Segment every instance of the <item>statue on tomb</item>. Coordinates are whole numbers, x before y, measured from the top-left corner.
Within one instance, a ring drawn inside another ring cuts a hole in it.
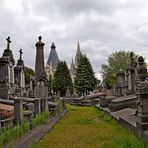
[[[141,55],[138,59],[137,73],[138,77],[140,81],[144,81],[146,79],[147,69],[144,59]]]
[[[135,68],[137,64],[135,60],[134,53],[132,52],[130,52],[130,60],[129,69],[132,70],[133,69],[134,71],[134,67]]]

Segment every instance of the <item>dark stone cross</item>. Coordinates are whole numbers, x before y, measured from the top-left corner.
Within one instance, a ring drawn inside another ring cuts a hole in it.
[[[10,49],[10,44],[11,42],[10,37],[9,35],[7,39],[6,37],[7,43],[7,49]]]
[[[19,50],[20,54],[20,60],[22,60],[22,53],[23,55],[22,49]]]

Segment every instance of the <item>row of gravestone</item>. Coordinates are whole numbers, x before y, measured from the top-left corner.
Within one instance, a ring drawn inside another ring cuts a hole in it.
[[[117,82],[115,86],[113,88],[113,94],[116,96],[122,96],[131,94],[135,93],[137,89],[137,85],[139,80],[137,73],[139,71],[137,71],[139,66],[139,62],[138,64],[136,60],[134,57],[133,52],[131,52],[130,55],[130,62],[128,67],[128,71],[126,72],[120,69],[117,74],[116,76],[117,78]],[[143,57],[139,57],[139,59],[141,58]]]
[[[7,40],[7,47],[4,51],[2,56],[0,59],[0,98],[5,99],[10,99],[12,98],[26,96],[27,92],[26,91],[25,80],[24,67],[24,62],[22,59],[22,55],[23,53],[21,48],[20,51],[20,57],[15,67],[15,59],[14,61],[12,50],[10,49],[10,45],[11,41],[9,36],[6,40]],[[44,60],[44,47],[45,43],[41,42],[42,38],[41,35],[38,39],[40,40],[35,44],[36,48],[36,54],[35,71],[33,95],[31,96],[39,98],[47,97],[48,95],[48,81],[45,73]]]
[[[147,133],[147,138],[148,136],[148,91],[148,86],[147,73],[147,69],[146,64],[143,58],[143,57],[140,56],[138,59],[138,63],[136,65],[131,62],[129,68],[129,80],[132,82],[128,82],[128,88],[125,87],[125,77],[124,72],[120,70],[118,74],[117,75],[117,84],[115,88],[116,89],[114,95],[115,96],[109,96],[100,98],[100,106],[104,108],[108,108],[112,111],[110,112],[116,112],[117,110],[121,110],[124,108],[131,108],[131,107],[135,109],[136,123],[136,129],[137,133],[140,137],[144,137],[144,133]],[[129,90],[131,90],[130,93],[129,92],[128,94]],[[133,66],[134,64],[134,68]]]
[[[5,103],[4,101],[0,101],[0,103],[9,105],[14,106],[14,122],[17,123],[21,123],[23,122],[25,117],[31,119],[33,115],[37,115],[45,111],[46,110],[50,110],[52,104],[55,108],[55,104],[48,102],[48,81],[45,73],[44,60],[44,47],[45,43],[41,42],[42,38],[40,35],[38,38],[39,41],[35,44],[36,48],[35,77],[34,75],[33,81],[34,87],[33,85],[32,96],[34,98],[29,98],[24,96],[25,92],[25,86],[24,67],[24,63],[22,59],[22,50],[20,50],[20,57],[18,61],[16,66],[14,67],[15,63],[12,52],[10,48],[10,37],[7,38],[7,47],[4,51],[3,55],[0,59],[0,99],[5,100]],[[29,112],[24,112],[25,108],[26,108],[32,111]]]

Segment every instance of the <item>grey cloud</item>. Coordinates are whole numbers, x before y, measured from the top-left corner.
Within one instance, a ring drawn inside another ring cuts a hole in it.
[[[5,0],[2,0],[0,7],[0,49],[0,56],[6,47],[6,42],[5,38],[10,34],[12,42],[11,46],[14,56],[17,61],[18,57],[18,51],[21,47],[23,49],[24,53],[23,57],[26,65],[34,67],[35,57],[35,44],[39,35],[42,35],[45,46],[44,52],[45,54],[45,64],[49,54],[51,42],[55,42],[57,49],[58,54],[60,59],[65,60],[70,64],[72,58],[74,58],[76,50],[78,38],[79,38],[82,52],[86,53],[90,60],[94,68],[95,72],[98,72],[102,64],[106,62],[107,58],[113,51],[122,49],[129,50],[133,50],[140,55],[145,56],[147,55],[148,41],[147,43],[148,33],[148,20],[147,22],[148,14],[148,2],[145,0],[99,0],[40,0],[15,0],[14,8],[6,5],[7,4]],[[20,8],[18,10],[18,3]]]

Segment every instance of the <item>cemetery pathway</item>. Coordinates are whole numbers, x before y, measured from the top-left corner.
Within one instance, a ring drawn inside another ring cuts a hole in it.
[[[118,123],[105,113],[99,110],[98,110],[94,107],[83,107],[67,105],[68,111],[64,117],[56,124],[54,128],[50,131],[41,139],[39,143],[32,145],[32,147],[38,148],[113,148],[117,148],[121,147],[124,148],[130,147],[139,148],[144,148],[145,146],[143,142],[135,137],[130,132],[119,125]]]

